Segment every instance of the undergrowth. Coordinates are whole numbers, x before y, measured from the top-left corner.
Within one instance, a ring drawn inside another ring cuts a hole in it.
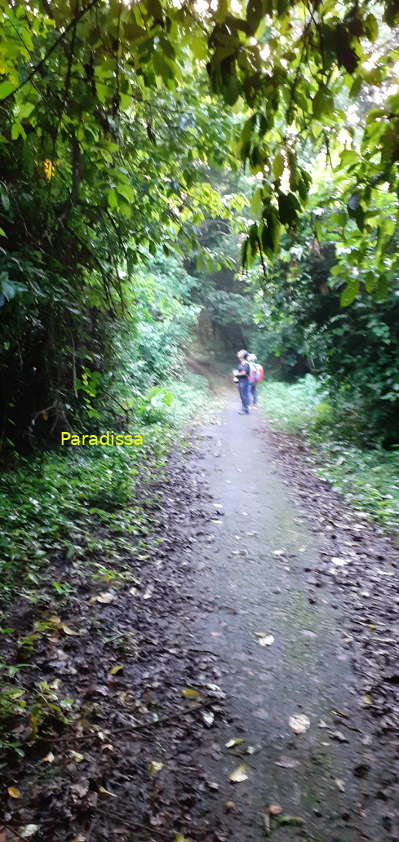
[[[317,475],[331,483],[333,489],[343,494],[353,507],[369,515],[389,530],[395,531],[399,530],[399,448],[387,450],[379,446],[364,448],[358,443],[354,421],[351,416],[346,427],[342,420],[342,410],[337,416],[335,408],[330,405],[322,388],[314,377],[307,375],[292,386],[281,382],[266,382],[259,387],[259,399],[274,428],[291,434],[298,433],[302,434],[312,449]]]
[[[168,383],[145,398],[138,409],[135,422],[124,433],[141,433],[144,441],[143,446],[59,446],[56,450],[28,458],[16,457],[14,470],[4,473],[0,479],[0,596],[2,601],[11,599],[15,591],[37,586],[48,562],[55,554],[69,558],[89,553],[98,542],[94,535],[96,524],[101,523],[109,527],[124,518],[124,510],[131,506],[137,482],[146,474],[158,471],[165,463],[167,454],[178,442],[185,425],[206,406],[208,395],[206,380],[196,375],[189,375],[184,381]]]

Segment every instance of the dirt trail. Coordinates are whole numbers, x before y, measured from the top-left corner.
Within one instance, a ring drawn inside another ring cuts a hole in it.
[[[369,524],[351,524],[351,514],[340,499],[304,468],[299,456],[293,476],[285,448],[283,465],[271,443],[261,411],[239,417],[237,394],[231,388],[224,393],[225,409],[216,411],[216,422],[197,426],[191,443],[171,456],[165,470],[144,472],[135,492],[142,520],[127,522],[114,553],[115,533],[93,523],[108,549],[98,560],[114,570],[110,581],[98,580],[89,564],[57,557],[51,564],[37,604],[18,600],[6,625],[31,635],[37,620],[50,618],[23,673],[25,697],[35,699],[38,676],[48,690],[52,713],[54,700],[71,699],[77,714],[67,726],[46,716],[38,741],[30,741],[31,726],[22,711],[16,733],[26,733],[25,756],[2,758],[4,836],[0,822],[0,841],[11,842],[28,837],[41,842],[259,842],[269,836],[273,842],[399,842],[399,832],[394,815],[398,807],[395,722],[399,671],[394,662],[394,641],[399,632],[395,578],[398,554],[393,545]],[[73,597],[55,607],[51,584],[54,579],[69,586]],[[282,805],[280,818],[270,818],[265,811],[269,804]],[[347,555],[348,567],[334,569],[333,556]],[[230,783],[230,774],[241,766],[242,782]],[[294,733],[292,716],[304,724],[304,733]],[[299,499],[316,518],[313,523],[299,506]],[[8,797],[10,784],[18,789],[20,797]],[[9,652],[11,665],[21,656]],[[216,378],[218,397],[223,388]]]
[[[373,797],[383,781],[383,765],[368,736],[348,650],[348,634],[342,628],[328,598],[309,599],[306,581],[319,563],[317,539],[291,499],[264,437],[265,420],[259,410],[246,417],[237,415],[237,398],[230,392],[220,426],[211,425],[201,430],[200,443],[203,476],[214,500],[210,531],[192,547],[195,599],[209,606],[189,628],[197,647],[216,653],[222,674],[218,683],[226,696],[226,718],[224,724],[212,726],[197,753],[215,790],[213,815],[209,816],[209,802],[204,801],[204,820],[207,810],[210,828],[217,815],[224,826],[228,825],[235,842],[259,842],[265,838],[265,826],[262,816],[265,805],[278,803],[283,807],[283,814],[302,818],[305,825],[272,823],[272,840],[306,839],[321,842],[382,842],[399,838],[388,816],[384,801]],[[295,734],[290,725],[290,716],[307,716],[310,725],[304,734]],[[232,785],[228,776],[243,762],[247,767],[248,780]],[[224,743],[233,738],[244,738],[241,744],[227,750]],[[246,753],[248,746],[255,747],[256,753]],[[273,636],[262,641],[258,635]]]

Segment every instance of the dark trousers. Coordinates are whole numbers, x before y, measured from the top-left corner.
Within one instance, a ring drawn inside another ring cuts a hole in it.
[[[254,406],[257,404],[257,399],[256,382],[254,383],[249,383],[249,398],[251,399]]]
[[[242,404],[242,409],[245,413],[249,413],[249,381],[241,378],[238,385]]]

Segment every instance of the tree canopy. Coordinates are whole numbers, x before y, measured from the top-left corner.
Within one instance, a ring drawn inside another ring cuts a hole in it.
[[[398,199],[399,103],[396,80],[399,63],[398,2],[292,2],[267,0],[196,2],[97,0],[16,0],[0,3],[0,269],[0,303],[3,319],[2,356],[3,437],[10,435],[10,424],[26,427],[51,415],[54,424],[63,423],[72,407],[79,405],[82,368],[105,371],[112,365],[110,326],[136,319],[134,272],[158,254],[193,257],[208,269],[217,257],[218,242],[209,249],[197,234],[205,219],[227,219],[241,231],[243,267],[261,264],[256,283],[262,288],[282,250],[300,241],[303,219],[315,240],[337,243],[330,281],[338,287],[345,307],[365,292],[383,301],[397,274],[396,228]],[[247,198],[219,190],[211,172],[245,169]]]

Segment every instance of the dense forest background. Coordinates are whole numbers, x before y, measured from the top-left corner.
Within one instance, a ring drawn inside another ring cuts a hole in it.
[[[291,484],[286,454],[296,454],[294,491],[317,518],[316,531],[331,540],[313,579],[309,605],[328,605],[313,588],[327,584],[320,571],[338,583],[336,605],[344,604],[352,578],[354,623],[343,644],[355,640],[353,662],[361,640],[366,663],[363,702],[389,743],[395,726],[388,703],[398,684],[392,661],[396,571],[383,529],[397,536],[399,519],[399,2],[391,0],[0,0],[0,679],[0,774],[5,838],[64,839],[112,838],[130,803],[151,822],[150,837],[168,838],[153,802],[161,764],[150,740],[151,755],[125,752],[132,724],[143,711],[150,725],[171,725],[166,700],[174,677],[164,651],[189,664],[171,720],[178,726],[197,698],[206,729],[221,712],[217,670],[202,697],[203,649],[194,649],[191,624],[183,558],[187,545],[205,539],[208,502],[211,522],[222,524],[221,502],[200,491],[205,467],[193,472],[186,455],[188,425],[216,419],[217,436],[205,445],[217,457],[222,390],[233,389],[231,373],[239,347],[255,352],[267,375],[257,391],[286,484]],[[271,533],[246,530],[246,536],[258,536],[259,559],[268,543],[273,562],[285,565],[278,592],[293,604],[289,520],[294,515],[277,500]],[[108,430],[144,434],[142,447],[60,446],[61,432],[101,434]],[[336,718],[332,738],[347,743],[335,724],[359,733],[368,752],[353,773],[363,785],[376,756],[368,732]],[[119,699],[114,744],[98,742],[96,775],[82,733],[107,732]],[[107,765],[123,760],[128,774],[116,820],[108,806],[116,796]],[[124,673],[132,702],[116,690],[128,659],[155,683],[139,697],[136,673]],[[173,635],[179,610],[185,616],[184,642],[160,647],[158,622]],[[242,435],[241,452],[256,456],[259,439],[245,437],[245,421],[230,414]],[[80,653],[71,669],[68,695],[63,681],[64,647]],[[193,801],[184,796],[179,806],[185,815],[172,837],[181,842]],[[172,740],[173,767],[188,778],[190,767]],[[390,828],[386,776],[376,796]],[[88,761],[87,788],[68,787]],[[302,609],[291,629],[297,638],[309,615]],[[92,834],[99,794],[109,799]],[[346,783],[330,769],[331,781],[340,799]],[[198,780],[203,791],[215,789],[213,774]],[[216,717],[204,700],[215,686]],[[275,638],[256,632],[256,648]],[[232,570],[240,552],[234,548],[225,569]],[[310,571],[301,555],[298,581]],[[154,682],[161,663],[167,687]],[[60,771],[56,797],[47,785]],[[137,790],[131,788],[133,770],[141,770]],[[334,661],[321,649],[314,663]],[[262,810],[262,836],[271,818]],[[260,519],[264,502],[259,494],[255,507]],[[373,676],[383,672],[384,694]],[[148,780],[149,811],[141,782]],[[331,823],[324,795],[319,806]],[[224,741],[227,750],[244,740]],[[213,559],[212,533],[206,553]],[[246,471],[238,467],[243,489]]]
[[[148,402],[162,403],[164,396],[153,389],[185,372],[184,356],[195,336],[209,361],[214,351],[231,354],[240,345],[252,346],[271,375],[291,381],[310,372],[323,383],[326,424],[337,424],[358,440],[390,447],[398,443],[399,395],[398,353],[398,128],[399,122],[397,5],[391,0],[385,4],[290,3],[249,0],[249,4],[144,2],[128,3],[116,0],[21,2],[1,3],[0,80],[0,301],[2,321],[0,350],[1,440],[3,454],[58,440],[61,429],[93,430],[109,422],[122,426],[137,413],[144,417]]]

